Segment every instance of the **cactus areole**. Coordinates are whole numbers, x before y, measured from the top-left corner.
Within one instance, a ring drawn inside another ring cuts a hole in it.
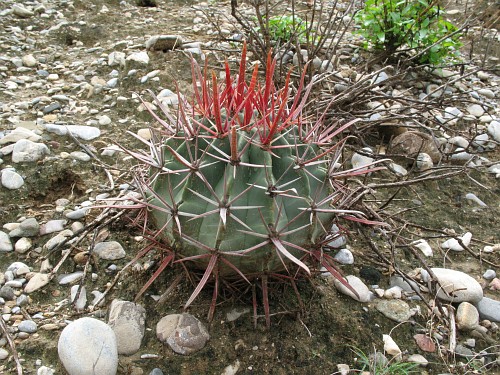
[[[314,121],[306,121],[301,113],[312,85],[304,86],[304,73],[297,88],[292,91],[289,72],[282,88],[276,89],[272,80],[276,61],[268,57],[265,82],[261,85],[258,80],[258,67],[255,66],[249,83],[245,80],[246,50],[244,46],[238,75],[233,79],[227,62],[225,66],[225,80],[220,84],[213,73],[209,76],[206,66],[203,70],[192,59],[193,91],[192,102],[179,96],[178,109],[167,109],[155,98],[163,113],[162,117],[150,110],[152,115],[163,127],[149,143],[151,155],[135,154],[149,170],[139,178],[147,211],[148,222],[155,226],[157,236],[168,250],[158,272],[170,264],[181,262],[188,268],[201,269],[205,273],[187,306],[209,280],[242,278],[246,281],[276,275],[295,276],[302,273],[309,274],[321,264],[337,277],[342,278],[335,270],[330,257],[323,253],[322,247],[332,239],[331,229],[333,221],[340,216],[355,219],[361,213],[348,210],[348,191],[342,180],[344,173],[333,168],[339,159],[344,140],[335,140],[336,136],[353,123],[325,125],[323,116]]]

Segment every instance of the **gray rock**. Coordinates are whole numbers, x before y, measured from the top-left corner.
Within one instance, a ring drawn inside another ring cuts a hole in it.
[[[60,285],[65,285],[73,283],[79,280],[83,277],[83,271],[75,271],[77,272],[72,272],[74,273],[60,275],[58,278],[58,281]]]
[[[54,133],[58,135],[65,135],[69,132],[74,136],[88,141],[96,138],[100,136],[101,132],[100,132],[99,128],[91,126],[71,125],[65,125],[45,124],[45,129],[50,132]]]
[[[29,218],[20,223],[19,227],[11,231],[9,234],[10,237],[32,237],[38,235],[40,226],[35,218]]]
[[[24,181],[23,177],[13,170],[9,168],[7,168],[1,171],[1,182],[2,186],[10,190],[16,190],[20,188],[24,185]]]
[[[358,296],[355,295],[350,289],[345,286],[337,279],[332,276],[334,284],[338,291],[360,302],[370,302],[372,295],[367,286],[357,277],[353,275],[349,275],[345,278],[349,285],[357,292]]]
[[[40,235],[44,235],[48,234],[62,231],[67,222],[67,220],[61,219],[57,220],[51,220],[44,224],[40,225]]]
[[[500,301],[485,297],[479,301],[476,305],[476,307],[482,320],[488,320],[496,322],[500,322]]]
[[[126,63],[127,69],[131,69],[134,68],[139,69],[144,67],[148,65],[149,63],[149,57],[147,53],[148,52],[143,51],[139,52],[135,52],[126,57]]]
[[[46,106],[42,109],[42,111],[44,115],[49,114],[57,110],[60,110],[62,107],[60,103],[58,102],[54,102]]]
[[[8,358],[9,357],[9,353],[6,349],[2,348],[0,348],[0,360],[4,360]]]
[[[30,320],[24,320],[17,327],[20,332],[33,333],[37,332],[38,328],[37,324],[34,321]]]
[[[178,48],[182,48],[183,40],[181,36],[175,35],[155,35],[148,39],[146,43],[146,49],[154,51],[162,51],[164,52]]]
[[[18,127],[13,130],[5,136],[2,138],[0,138],[0,145],[6,144],[9,143],[15,143],[22,139],[26,139],[35,142],[41,140],[41,136],[40,136],[28,129],[22,127]]]
[[[0,297],[6,300],[13,300],[16,298],[15,293],[12,287],[4,285],[0,289]]]
[[[77,220],[83,218],[89,210],[89,207],[85,207],[72,211],[71,211],[65,214],[65,217],[71,220]]]
[[[86,162],[91,160],[91,157],[86,153],[82,151],[74,151],[70,153],[70,155],[73,159],[81,161]]]
[[[158,368],[154,368],[149,374],[150,375],[164,375],[163,371],[162,370]]]
[[[10,239],[9,235],[2,231],[0,231],[0,252],[9,252],[14,250],[14,248]]]
[[[456,314],[456,324],[460,330],[471,330],[475,328],[479,325],[479,313],[477,309],[471,304],[467,302],[462,302],[458,307]]]
[[[12,153],[12,162],[16,163],[33,162],[37,161],[44,158],[44,156],[50,153],[49,149],[45,144],[41,143],[36,143],[31,141],[27,139],[21,139],[15,143]]]
[[[478,104],[473,104],[469,106],[466,109],[468,113],[476,117],[481,117],[484,113],[485,112],[482,106]]]
[[[347,249],[340,249],[334,257],[335,261],[336,260],[340,263],[346,265],[350,265],[354,263],[354,257],[351,251]]]
[[[333,248],[340,248],[346,245],[347,242],[346,237],[340,234],[340,230],[336,224],[332,224],[332,226],[331,230],[332,236],[338,236],[328,243],[328,247],[329,246]]]
[[[67,238],[71,236],[73,233],[69,230],[63,230],[48,240],[43,247],[48,250],[52,250],[53,249],[60,244],[67,240]]]
[[[126,56],[124,52],[114,51],[108,55],[108,65],[111,66],[116,66],[125,67],[125,62]]]
[[[121,244],[115,241],[110,241],[108,242],[103,242],[96,244],[94,248],[94,252],[99,258],[107,260],[115,260],[124,258],[127,255]]]
[[[126,301],[115,300],[111,303],[108,324],[113,330],[117,339],[118,351],[119,354],[130,355],[136,353],[140,348],[145,330],[145,326],[146,310],[140,305]]]
[[[496,272],[492,269],[487,269],[483,275],[483,278],[487,280],[491,280],[495,278],[496,276]]]
[[[478,92],[481,95],[490,99],[494,99],[495,97],[495,93],[490,89],[479,89]]]
[[[209,335],[204,325],[192,315],[184,313],[185,314],[173,314],[165,316],[157,323],[156,330],[157,337],[161,342],[169,345],[173,351],[179,354],[188,355],[201,350],[209,339]]]
[[[405,301],[394,299],[390,300],[381,300],[377,303],[376,308],[381,313],[388,318],[397,322],[404,322],[409,320],[413,315],[408,304]]]
[[[118,358],[116,338],[112,329],[105,323],[96,319],[84,317],[69,324],[61,333],[58,343],[58,351],[59,357],[66,371],[71,375],[87,375],[91,374],[108,375],[116,375],[118,364]]]

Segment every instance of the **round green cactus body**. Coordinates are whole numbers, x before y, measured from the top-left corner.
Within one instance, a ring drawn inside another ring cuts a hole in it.
[[[216,257],[219,276],[230,277],[240,274],[248,278],[285,271],[294,273],[299,266],[309,271],[302,259],[308,255],[311,249],[320,247],[331,226],[334,216],[332,212],[319,212],[312,209],[316,203],[328,196],[330,186],[327,174],[328,166],[327,162],[309,165],[302,162],[316,157],[320,149],[314,143],[299,143],[300,136],[298,127],[292,126],[284,133],[275,137],[271,147],[262,143],[257,129],[245,130],[237,129],[223,137],[210,137],[205,134],[189,138],[180,134],[165,141],[163,156],[163,171],[156,170],[151,177],[149,198],[151,213],[155,225],[161,232],[160,236],[176,254],[178,258],[187,258],[196,268],[206,269],[209,262]]]

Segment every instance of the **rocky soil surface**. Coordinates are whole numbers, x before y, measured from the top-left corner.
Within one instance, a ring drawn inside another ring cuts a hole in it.
[[[117,211],[104,208],[112,198],[136,194],[129,173],[133,160],[119,148],[140,149],[151,136],[148,126],[153,123],[145,107],[155,108],[155,104],[138,100],[150,88],[165,106],[176,107],[175,81],[181,91],[189,94],[191,79],[188,53],[200,61],[208,57],[212,67],[239,50],[239,44],[221,39],[238,37],[239,31],[230,17],[229,2],[159,1],[157,7],[143,7],[129,1],[85,1],[47,0],[19,2],[3,0],[0,12],[0,296],[0,373],[49,374],[332,374],[362,368],[361,357],[352,350],[357,347],[369,355],[376,350],[381,366],[389,367],[401,360],[418,363],[420,373],[464,373],[475,369],[489,374],[500,370],[499,326],[500,318],[500,280],[497,276],[500,261],[499,210],[500,77],[491,69],[478,69],[479,65],[498,67],[499,57],[491,53],[474,55],[472,74],[458,80],[458,70],[442,69],[429,72],[409,88],[402,82],[390,82],[391,72],[371,77],[382,99],[367,102],[364,121],[378,121],[389,112],[402,109],[394,98],[403,96],[419,102],[443,97],[446,104],[429,113],[434,126],[394,138],[389,149],[418,158],[414,168],[396,159],[385,172],[375,172],[366,179],[373,184],[423,177],[421,184],[403,187],[400,195],[390,204],[387,215],[398,215],[405,224],[407,248],[390,247],[384,238],[373,232],[368,240],[354,230],[344,232],[330,247],[357,295],[326,276],[298,283],[303,301],[298,302],[291,287],[279,285],[271,292],[272,328],[267,331],[260,305],[254,329],[251,293],[223,297],[212,322],[206,320],[212,293],[201,294],[187,313],[181,309],[196,284],[179,280],[180,270],[162,275],[136,304],[131,301],[157,267],[157,256],[148,253],[130,268],[126,266],[145,245],[144,235]],[[347,32],[338,65],[330,68],[319,61],[318,68],[343,81],[334,87],[339,93],[363,77],[359,37]],[[344,163],[360,167],[384,157],[384,146],[354,144]],[[413,279],[407,279],[372,254],[373,244]],[[441,180],[425,179],[426,172],[449,168],[463,171]],[[498,46],[495,31],[475,29],[472,33]],[[391,196],[385,191],[370,196],[376,206]],[[339,1],[338,11],[342,16],[347,6]],[[435,137],[421,136],[425,129],[432,130]],[[438,280],[437,296],[428,293]],[[241,11],[251,13],[249,5],[242,4]],[[425,270],[416,254],[430,266]],[[450,8],[449,14],[456,17],[459,11]]]

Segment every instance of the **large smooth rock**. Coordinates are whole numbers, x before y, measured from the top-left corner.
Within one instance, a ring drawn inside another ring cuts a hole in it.
[[[9,252],[14,250],[13,244],[12,243],[8,234],[2,231],[0,231],[0,252]]]
[[[11,169],[6,168],[0,172],[1,174],[1,185],[6,188],[10,190],[16,190],[20,188],[24,185],[24,180],[22,176],[20,175],[15,171]]]
[[[65,135],[69,132],[74,136],[88,141],[96,138],[100,136],[101,132],[100,132],[99,128],[91,126],[75,125],[63,125],[49,124],[45,124],[45,129],[50,132],[54,133],[58,135]]]
[[[66,371],[71,375],[115,375],[117,372],[118,362],[118,358],[116,338],[114,332],[108,325],[101,321],[93,318],[84,317],[71,323],[62,331],[58,343],[58,351],[59,357]]]
[[[395,299],[397,300],[380,300],[376,306],[376,309],[389,319],[399,322],[404,322],[409,320],[413,315],[408,304],[404,301]]]
[[[431,269],[436,276],[441,287],[437,286],[437,297],[443,300],[451,302],[465,302],[478,303],[483,297],[483,291],[480,284],[475,279],[463,272],[449,269],[439,268],[433,268]],[[429,287],[431,282],[430,277],[424,269],[422,272],[422,279],[429,282]]]
[[[115,300],[111,303],[108,323],[115,333],[117,341],[118,349],[118,354],[130,355],[136,353],[140,348],[145,330],[146,311],[142,306],[132,302],[126,301]]]
[[[156,330],[157,336],[160,341],[169,345],[173,351],[179,354],[188,355],[196,352],[203,348],[209,339],[209,334],[205,327],[198,319],[191,315],[186,313],[182,314],[173,314],[163,317],[157,324]]]

